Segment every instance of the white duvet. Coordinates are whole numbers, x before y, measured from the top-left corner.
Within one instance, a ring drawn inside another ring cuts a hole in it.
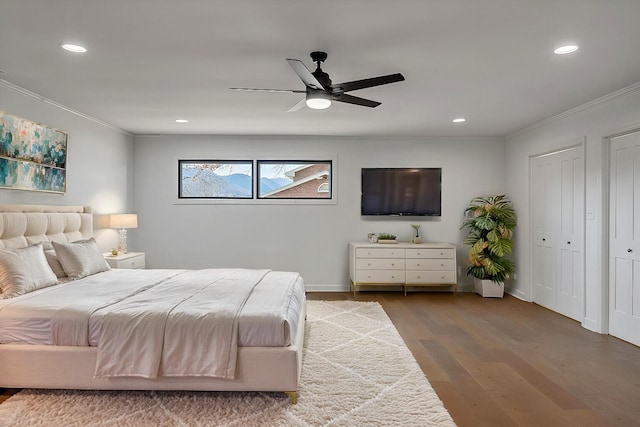
[[[237,346],[289,346],[297,328],[297,320],[304,301],[304,284],[298,273],[235,269],[209,269],[203,270],[113,270],[11,299],[0,301],[0,343],[44,344],[74,346],[98,345],[97,377],[136,376],[151,378],[161,376],[203,376],[234,378]]]

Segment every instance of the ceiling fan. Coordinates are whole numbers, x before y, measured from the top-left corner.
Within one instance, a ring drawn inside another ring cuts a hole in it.
[[[324,109],[329,107],[332,101],[336,101],[374,108],[382,103],[346,94],[347,92],[382,85],[405,80],[404,76],[399,73],[376,77],[342,83],[333,84],[328,74],[321,69],[321,63],[327,59],[327,52],[315,51],[310,54],[313,61],[318,65],[314,72],[310,72],[301,60],[293,59],[285,59],[305,84],[305,90],[242,88],[230,88],[230,90],[275,92],[306,93],[305,97],[290,108],[289,112],[296,111],[306,106],[313,109]]]

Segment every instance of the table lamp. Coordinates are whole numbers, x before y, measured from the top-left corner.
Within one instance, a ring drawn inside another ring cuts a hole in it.
[[[110,228],[114,228],[119,229],[120,236],[118,248],[118,253],[127,253],[127,229],[132,228],[137,228],[138,225],[137,220],[137,214],[115,214],[110,216]]]

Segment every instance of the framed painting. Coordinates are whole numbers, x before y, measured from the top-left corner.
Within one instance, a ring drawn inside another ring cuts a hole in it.
[[[62,193],[66,193],[66,171],[68,134],[55,128],[10,115],[0,110],[0,188]]]

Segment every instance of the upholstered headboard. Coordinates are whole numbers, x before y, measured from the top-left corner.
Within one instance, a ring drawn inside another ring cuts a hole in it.
[[[53,241],[65,243],[92,237],[93,232],[93,219],[91,207],[75,206],[29,205],[0,205],[0,248],[17,248],[24,247],[41,242],[45,243]]]

